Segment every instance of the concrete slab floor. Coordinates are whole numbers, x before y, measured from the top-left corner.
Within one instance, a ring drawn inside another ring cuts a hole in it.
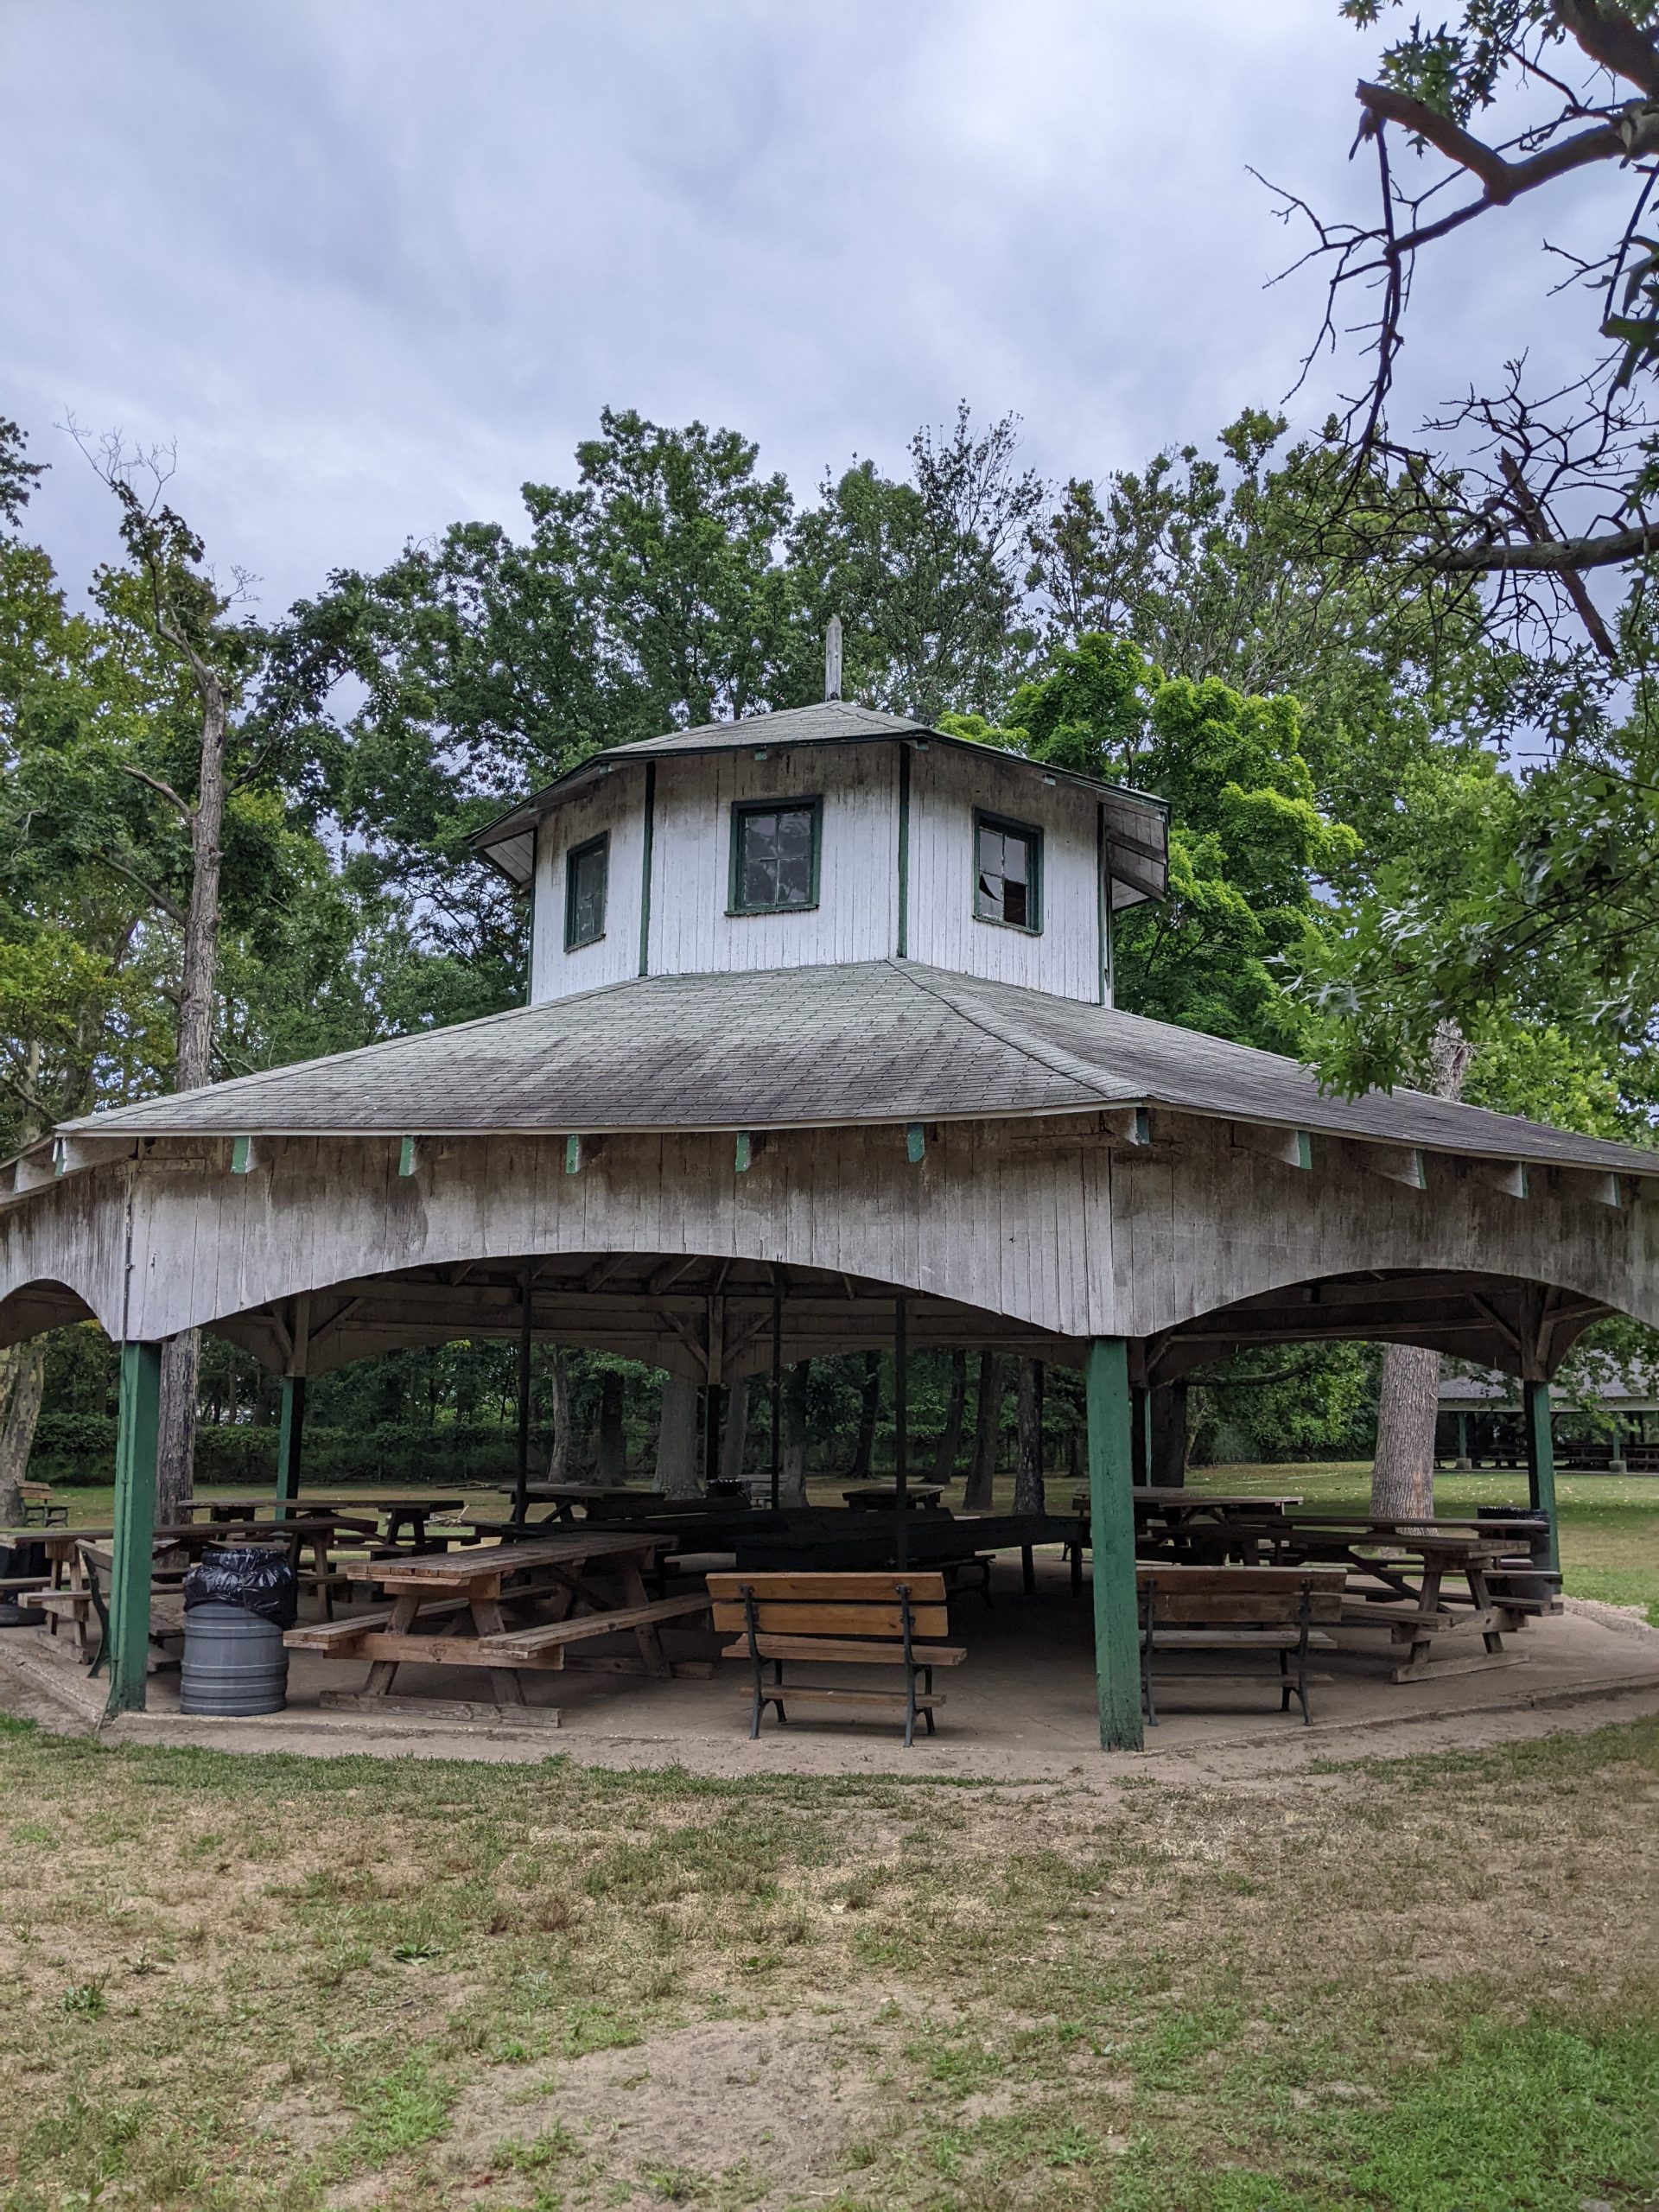
[[[575,1668],[524,1677],[531,1704],[560,1709],[556,1728],[416,1715],[332,1712],[319,1702],[324,1690],[361,1691],[366,1664],[293,1653],[286,1711],[252,1720],[203,1719],[179,1713],[177,1670],[151,1675],[148,1711],[102,1725],[105,1689],[45,1630],[20,1629],[0,1635],[0,1707],[75,1733],[99,1729],[105,1739],[321,1755],[457,1757],[532,1762],[562,1753],[585,1763],[633,1767],[677,1765],[706,1775],[902,1773],[919,1778],[1064,1782],[1281,1770],[1319,1758],[1396,1756],[1599,1725],[1659,1709],[1659,1632],[1600,1609],[1532,1622],[1508,1643],[1515,1663],[1397,1685],[1388,1680],[1393,1649],[1384,1631],[1343,1629],[1337,1652],[1319,1654],[1311,1694],[1315,1726],[1281,1714],[1273,1662],[1251,1659],[1247,1679],[1217,1657],[1180,1655],[1160,1677],[1160,1726],[1147,1730],[1145,1754],[1103,1755],[1097,1743],[1090,1601],[1071,1599],[1064,1567],[1040,1556],[1036,1594],[1019,1590],[1017,1563],[999,1564],[994,1607],[969,1596],[956,1605],[953,1638],[969,1649],[967,1663],[938,1678],[946,1697],[937,1736],[906,1751],[891,1720],[804,1713],[782,1729],[768,1716],[760,1741],[749,1741],[747,1666],[718,1662],[710,1676],[659,1682]],[[398,1697],[488,1702],[492,1692],[483,1670],[404,1665],[395,1685]],[[682,1633],[669,1639],[680,1656],[714,1649],[710,1639]]]

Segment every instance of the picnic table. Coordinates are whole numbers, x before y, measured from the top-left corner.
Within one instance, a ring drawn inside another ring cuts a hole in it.
[[[1301,1502],[1300,1495],[1222,1492],[1173,1485],[1135,1485],[1131,1491],[1139,1543],[1167,1541],[1173,1555],[1192,1564],[1220,1564],[1235,1555],[1237,1548],[1229,1535],[1235,1521],[1271,1510],[1279,1514]],[[1072,1595],[1081,1595],[1084,1551],[1090,1545],[1091,1503],[1088,1491],[1078,1491],[1071,1501],[1078,1524],[1068,1540]]]
[[[643,1578],[664,1540],[651,1532],[564,1530],[553,1535],[474,1548],[362,1560],[346,1569],[353,1581],[378,1584],[391,1599],[391,1607],[289,1630],[288,1647],[371,1662],[366,1688],[356,1696],[330,1695],[330,1704],[381,1709],[404,1662],[486,1669],[499,1707],[523,1707],[522,1670],[562,1669],[572,1646],[631,1630],[639,1656],[585,1655],[588,1664],[663,1679],[672,1672],[658,1633],[663,1623],[707,1612],[706,1591],[651,1599]]]
[[[292,1501],[272,1498],[251,1501],[213,1499],[191,1501],[194,1509],[205,1507],[211,1522],[277,1522],[279,1513],[284,1525],[295,1519],[331,1515],[381,1535],[386,1543],[396,1544],[406,1537],[412,1549],[427,1548],[429,1522],[461,1512],[465,1502],[462,1497],[423,1495],[387,1497],[350,1495],[330,1497],[303,1496]]]
[[[283,1549],[302,1583],[319,1591],[326,1611],[331,1610],[332,1592],[345,1583],[331,1555],[343,1532],[357,1544],[373,1541],[374,1527],[350,1516],[319,1514],[292,1517],[280,1523],[246,1519],[232,1522],[190,1521],[162,1525],[153,1531],[154,1555],[165,1565],[170,1554],[181,1554],[192,1563],[210,1548],[246,1542]],[[94,1605],[79,1550],[80,1543],[107,1544],[116,1533],[111,1522],[97,1525],[27,1530],[29,1540],[42,1549],[48,1565],[48,1588],[29,1601],[48,1612],[52,1635],[66,1622],[78,1655],[86,1656]],[[302,1565],[302,1555],[309,1551],[310,1566]]]
[[[1351,1587],[1343,1624],[1388,1629],[1400,1659],[1389,1678],[1397,1684],[1422,1679],[1431,1669],[1439,1675],[1515,1663],[1503,1637],[1523,1628],[1531,1614],[1559,1609],[1559,1596],[1526,1596],[1493,1583],[1505,1574],[1518,1537],[1534,1533],[1528,1523],[1482,1522],[1446,1525],[1359,1514],[1275,1516],[1236,1525],[1241,1541],[1255,1544],[1255,1556],[1282,1563],[1313,1561],[1344,1565],[1364,1586]],[[1458,1651],[1454,1643],[1469,1642],[1480,1637],[1481,1653]]]
[[[842,1496],[847,1507],[859,1512],[893,1511],[897,1509],[898,1493],[894,1484],[869,1484],[843,1490]],[[907,1484],[906,1494],[908,1509],[916,1511],[938,1511],[941,1507],[944,1486],[931,1484]]]

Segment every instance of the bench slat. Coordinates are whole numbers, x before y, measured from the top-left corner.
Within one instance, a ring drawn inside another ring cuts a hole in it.
[[[850,1637],[865,1636],[901,1638],[904,1624],[901,1608],[893,1603],[800,1603],[756,1597],[757,1626],[763,1632]],[[944,1604],[912,1605],[912,1633],[918,1637],[944,1637],[950,1633],[949,1613]],[[715,1602],[713,1624],[721,1631],[742,1631],[747,1627],[745,1609],[741,1603]]]
[[[798,1601],[863,1602],[883,1600],[895,1604],[900,1585],[909,1591],[912,1605],[944,1603],[947,1593],[942,1573],[919,1570],[900,1573],[857,1571],[811,1573],[760,1572],[755,1573],[719,1572],[708,1576],[709,1594],[717,1601],[735,1602],[741,1608],[744,1586],[752,1588],[758,1601],[770,1599]]]
[[[578,1615],[558,1622],[505,1630],[478,1640],[474,1648],[491,1662],[531,1656],[563,1645],[708,1611],[709,1601],[704,1594],[672,1597],[605,1612]]]
[[[1300,1592],[1206,1596],[1184,1592],[1169,1594],[1159,1585],[1154,1599],[1155,1624],[1188,1623],[1287,1624],[1300,1622],[1301,1609]],[[1309,1604],[1309,1618],[1315,1622],[1338,1622],[1344,1616],[1341,1592],[1313,1593]]]
[[[298,1624],[284,1632],[285,1648],[349,1653],[352,1646],[359,1637],[386,1626],[391,1618],[391,1608],[384,1608],[324,1623]],[[432,1600],[419,1608],[416,1619],[436,1619],[465,1610],[465,1600]]]
[[[768,1686],[762,1694],[772,1701],[793,1704],[807,1699],[835,1703],[856,1703],[904,1712],[908,1702],[905,1691],[849,1689],[833,1686],[810,1688],[788,1682],[781,1686]],[[914,1701],[918,1711],[941,1706],[947,1700],[944,1693],[918,1692]]]
[[[850,1663],[903,1665],[903,1643],[883,1641],[860,1642],[855,1640],[772,1634],[757,1638],[763,1658],[797,1658]],[[914,1645],[912,1654],[917,1667],[963,1664],[968,1656],[965,1649],[939,1645]],[[723,1649],[722,1656],[731,1659],[747,1659],[750,1656],[747,1637]]]
[[[1300,1643],[1300,1630],[1272,1628],[1252,1630],[1155,1628],[1152,1637],[1155,1649],[1223,1648],[1232,1649],[1295,1649]],[[1308,1638],[1309,1649],[1336,1649],[1336,1639],[1319,1631],[1312,1631]]]

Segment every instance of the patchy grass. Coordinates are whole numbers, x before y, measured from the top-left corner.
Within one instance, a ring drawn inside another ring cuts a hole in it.
[[[1295,2212],[1354,2203],[1383,2212],[1577,2212],[1586,2199],[1633,2208],[1659,2189],[1659,1961],[1639,1934],[1653,1897],[1659,1721],[1472,1753],[1366,1764],[1209,1787],[946,1788],[916,1775],[716,1782],[668,1772],[269,1757],[91,1745],[0,1726],[0,1793],[13,1809],[0,1872],[0,2207],[10,2212],[129,2204],[163,2212],[694,2206],[927,2212]]]

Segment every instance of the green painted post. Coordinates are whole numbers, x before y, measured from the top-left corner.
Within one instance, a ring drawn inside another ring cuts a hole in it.
[[[1466,1413],[1459,1412],[1456,1414],[1457,1440],[1456,1468],[1459,1471],[1468,1471],[1471,1465],[1469,1448],[1468,1416]]]
[[[285,1376],[283,1379],[277,1448],[276,1519],[286,1519],[286,1505],[298,1499],[307,1385],[305,1376]]]
[[[1132,1480],[1132,1422],[1127,1340],[1107,1337],[1091,1341],[1086,1356],[1085,1379],[1096,1681],[1101,1744],[1106,1750],[1140,1750],[1143,1743]]]
[[[1559,1572],[1560,1561],[1550,1393],[1549,1384],[1541,1380],[1523,1382],[1523,1421],[1527,1440],[1530,1506],[1548,1515],[1549,1529],[1548,1567],[1553,1572]]]
[[[125,1342],[119,1347],[119,1383],[111,1573],[108,1600],[110,1631],[108,1717],[145,1707],[156,1475],[162,1346],[157,1342]]]

